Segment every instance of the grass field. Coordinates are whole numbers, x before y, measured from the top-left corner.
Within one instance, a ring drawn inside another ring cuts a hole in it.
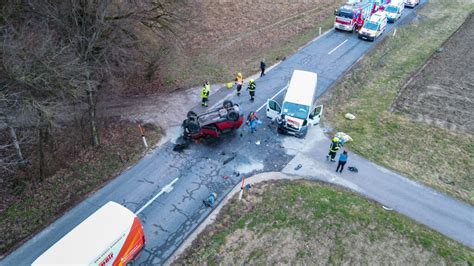
[[[281,263],[302,265],[327,264],[360,264],[433,265],[454,264],[465,265],[474,263],[474,251],[469,249],[394,212],[386,211],[379,205],[366,199],[341,189],[309,181],[280,181],[257,184],[253,187],[242,203],[237,201],[237,195],[222,209],[214,224],[207,226],[187,250],[172,264],[177,265],[193,264],[226,265],[237,265],[248,264],[257,265]]]
[[[469,203],[474,205],[474,159],[474,136],[461,132],[457,132],[417,122],[402,114],[389,111],[401,87],[430,57],[458,28],[474,8],[474,3],[466,1],[431,1],[420,10],[417,17],[413,23],[398,29],[395,36],[388,32],[385,40],[375,47],[373,51],[357,64],[322,100],[326,106],[325,126],[329,124],[333,131],[342,131],[348,133],[355,140],[350,146],[351,150],[373,161],[400,172],[437,189],[448,193]],[[348,112],[355,114],[357,118],[351,121],[344,119],[344,114]]]
[[[262,58],[266,59],[267,67],[290,55],[303,45],[318,36],[320,26],[322,32],[329,30],[333,25],[334,17],[332,12],[346,1],[336,0],[331,1],[319,0],[300,1],[296,4],[290,1],[262,1],[254,0],[239,2],[228,1],[224,3],[208,0],[194,2],[172,2],[169,8],[180,14],[185,14],[189,17],[184,20],[180,29],[178,40],[162,48],[161,54],[167,54],[159,58],[160,65],[158,73],[163,79],[162,85],[166,88],[187,87],[199,85],[205,80],[209,80],[213,83],[229,82],[234,79],[237,72],[242,72],[245,78],[259,72],[259,63]],[[205,19],[201,19],[202,14],[206,14]]]

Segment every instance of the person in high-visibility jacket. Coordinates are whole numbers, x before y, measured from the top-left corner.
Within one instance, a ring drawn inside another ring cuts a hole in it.
[[[327,154],[326,159],[329,159],[329,157],[331,158],[331,162],[335,162],[335,157],[337,152],[340,148],[340,144],[341,146],[339,139],[336,137],[334,137],[331,142],[328,155]]]
[[[241,73],[238,73],[235,79],[236,83],[235,82],[237,89],[237,96],[240,96],[240,92],[242,88],[243,82],[243,77]]]
[[[249,82],[247,89],[249,92],[251,98],[249,99],[252,101],[254,101],[255,97],[256,84],[254,80],[252,79],[250,79]]]
[[[201,95],[202,101],[201,105],[205,107],[209,106],[208,105],[208,99],[210,92],[210,86],[209,81],[205,81],[207,82],[203,85]]]

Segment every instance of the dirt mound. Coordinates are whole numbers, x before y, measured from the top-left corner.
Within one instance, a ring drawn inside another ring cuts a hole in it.
[[[452,130],[460,130],[474,135],[474,51],[471,46],[474,42],[474,17],[472,13],[465,22],[459,29],[433,56],[407,84],[402,89],[398,97],[393,106],[396,111],[404,113],[417,120]]]

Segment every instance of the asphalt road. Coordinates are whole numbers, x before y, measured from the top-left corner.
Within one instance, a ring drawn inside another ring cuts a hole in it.
[[[217,192],[220,199],[240,182],[242,177],[269,171],[289,171],[287,165],[292,160],[299,160],[300,156],[305,156],[306,161],[321,155],[319,151],[326,152],[328,142],[311,142],[318,147],[316,154],[309,154],[297,148],[301,140],[276,134],[275,126],[265,119],[255,134],[250,134],[246,127],[213,143],[203,144],[194,144],[182,153],[172,152],[173,144],[170,140],[155,150],[97,192],[89,197],[1,261],[0,265],[28,265],[59,239],[109,200],[115,201],[138,213],[144,227],[147,241],[145,249],[137,260],[137,265],[162,264],[207,216],[211,210],[203,206],[202,201],[212,192]],[[221,103],[224,97],[238,103],[247,115],[248,111],[260,109],[259,117],[263,118],[265,109],[259,108],[271,97],[281,102],[283,93],[276,95],[287,83],[294,69],[308,70],[318,73],[318,96],[328,89],[335,81],[380,40],[368,42],[357,39],[356,35],[342,32],[330,31],[306,46],[277,66],[263,78],[257,80],[257,100],[252,104],[245,90],[242,96],[237,97],[234,91],[223,89],[210,96],[210,105]],[[472,217],[473,211],[472,207],[435,192],[378,166],[379,172],[398,177],[381,181],[351,183],[340,181],[340,183],[388,205],[408,216],[472,247],[474,246]],[[386,34],[400,23],[406,23],[414,17],[414,10],[406,9],[403,18],[394,25],[389,24]],[[305,171],[310,167],[304,165],[299,174],[331,181],[327,177],[310,175]],[[360,158],[358,169],[373,168],[373,164]],[[451,212],[446,212],[447,208],[469,215],[450,219]],[[444,221],[433,226],[432,220],[442,217]],[[418,195],[415,201],[409,201],[407,195]],[[435,199],[443,205],[437,206],[430,203]],[[196,106],[194,110],[203,111],[202,107]],[[401,185],[405,192],[395,189]],[[310,129],[310,137],[317,129]],[[460,223],[465,226],[456,227]],[[172,183],[172,190],[168,189]]]

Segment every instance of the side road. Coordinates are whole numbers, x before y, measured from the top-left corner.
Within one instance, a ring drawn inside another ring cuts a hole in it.
[[[357,192],[382,204],[388,211],[393,210],[403,214],[443,234],[464,244],[469,247],[474,248],[474,207],[445,195],[423,185],[417,183],[401,175],[377,165],[355,154],[349,153],[349,158],[343,173],[335,173],[337,163],[328,162],[325,157],[328,151],[330,141],[323,133],[321,128],[314,128],[308,137],[311,141],[301,141],[293,143],[292,149],[297,153],[287,166],[283,169],[283,173],[322,181],[339,185]],[[347,170],[348,166],[354,166],[358,169],[358,173],[354,173]],[[296,165],[303,165],[300,169],[296,170]]]

